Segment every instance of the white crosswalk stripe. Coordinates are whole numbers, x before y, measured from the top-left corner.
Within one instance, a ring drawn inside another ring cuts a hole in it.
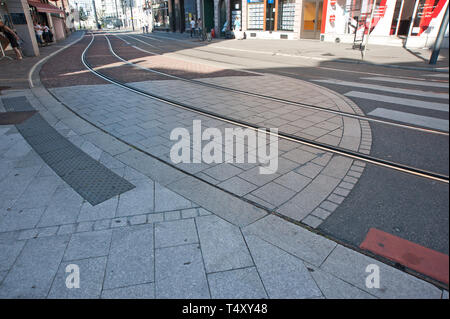
[[[418,90],[397,88],[365,83],[357,82],[344,81],[332,79],[328,79],[324,80],[314,80],[312,81],[323,83],[339,85],[344,86],[355,87],[381,91],[394,93],[431,98],[446,99],[448,100],[449,98],[448,94],[431,92],[424,91]]]
[[[441,111],[445,112],[449,112],[449,106],[448,104],[432,102],[418,100],[414,99],[402,98],[390,96],[369,93],[357,91],[351,91],[344,94],[346,96],[359,98],[372,100],[382,102],[396,104],[425,109]]]
[[[364,100],[369,101],[376,101],[375,105],[380,106],[368,113],[369,116],[381,118],[430,129],[439,130],[445,132],[449,132],[449,120],[445,118],[434,117],[436,113],[431,116],[426,116],[426,111],[437,111],[449,114],[448,93],[443,93],[433,92],[433,88],[437,87],[442,88],[448,88],[448,83],[432,81],[424,81],[390,77],[376,76],[374,77],[361,77],[359,82],[333,79],[328,79],[312,80],[316,82],[348,87],[354,89],[344,93],[345,96],[353,98],[360,99],[359,102],[364,103]],[[391,86],[380,85],[369,83],[371,81],[386,82],[387,85],[391,84]],[[410,86],[412,88],[396,88],[395,84]],[[433,98],[439,101],[427,101],[422,99],[428,99]],[[419,85],[423,85],[422,89],[412,89]],[[417,111],[422,110],[421,114],[414,114],[415,109]],[[379,94],[369,92],[371,91],[380,91]],[[436,74],[427,76],[441,77]],[[388,95],[382,93],[380,92],[388,93]]]
[[[368,80],[386,82],[393,83],[406,84],[422,86],[435,87],[443,88],[447,88],[449,87],[449,83],[433,82],[428,81],[410,80],[397,78],[383,77],[364,77],[363,80]]]
[[[412,124],[429,128],[436,129],[448,132],[449,130],[449,121],[435,118],[431,117],[423,116],[410,113],[391,110],[383,108],[376,108],[375,110],[368,113],[368,115],[389,119],[405,123]]]

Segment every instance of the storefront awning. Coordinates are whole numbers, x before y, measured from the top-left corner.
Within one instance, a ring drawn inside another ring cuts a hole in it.
[[[64,12],[62,10],[55,6],[50,4],[38,2],[36,1],[28,0],[28,4],[31,6],[35,7],[38,12],[54,13],[59,14],[64,14]]]

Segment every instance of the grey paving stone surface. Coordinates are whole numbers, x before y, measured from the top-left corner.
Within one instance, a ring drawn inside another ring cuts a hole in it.
[[[293,224],[274,215],[270,215],[242,229],[245,236],[250,235],[255,235],[268,242],[313,265],[320,266],[322,263],[336,246],[336,243],[321,236],[310,232],[302,227]]]
[[[34,228],[43,214],[45,207],[33,209],[0,209],[0,232],[3,232],[23,229]]]
[[[75,223],[77,219],[79,213],[83,202],[83,198],[73,190],[69,188],[61,188],[57,190],[39,222],[38,227],[57,225]]]
[[[108,255],[111,240],[112,232],[111,230],[102,230],[100,231],[96,231],[77,233],[73,234],[64,256],[64,260],[67,261]]]
[[[252,235],[246,235],[245,237],[248,245],[265,288],[270,298],[310,298],[323,296],[310,274],[303,261],[272,245]]]
[[[100,297],[104,277],[107,257],[98,257],[96,258],[91,258],[61,263],[47,298],[54,299],[91,299]],[[66,284],[68,280],[68,276],[74,272],[70,268],[66,269],[67,265],[74,265],[78,266],[79,272],[79,288],[68,288]]]
[[[57,271],[70,237],[67,236],[53,236],[28,240],[14,267],[10,270],[0,287],[0,298],[45,298],[47,295],[52,284],[52,281]]]
[[[155,247],[158,248],[197,243],[199,241],[198,237],[195,223],[193,219],[186,219],[184,220],[180,220],[163,222],[155,224]]]
[[[376,298],[376,297],[344,281],[316,268],[311,268],[315,271],[311,271],[311,275],[315,281],[324,296],[328,299],[372,299]]]
[[[136,188],[120,195],[119,200],[116,216],[128,216],[145,214],[154,211],[154,188],[153,181],[149,180],[140,180],[135,182]]]
[[[196,218],[196,222],[207,273],[222,271],[252,266],[253,262],[239,228],[213,215]]]
[[[154,282],[154,254],[153,229],[152,225],[141,225],[139,226],[118,228],[114,230],[109,255],[105,278],[104,287],[106,289],[122,287],[151,282]]]
[[[211,297],[215,299],[264,299],[268,297],[257,271],[255,267],[248,268],[240,269],[208,274],[208,280],[211,292]]]
[[[156,212],[177,210],[182,209],[191,208],[192,204],[190,201],[167,188],[155,182],[155,210]]]
[[[155,258],[156,276],[155,280],[156,290],[156,298],[174,298],[191,299],[210,298],[209,290],[201,254],[200,248],[198,244],[186,245],[181,246],[156,249],[155,254]]]
[[[4,271],[9,270],[14,263],[15,261],[22,249],[25,244],[25,241],[17,241],[10,240],[6,241],[1,241],[0,244],[0,271]]]
[[[342,246],[338,245],[326,260],[320,268],[346,281],[367,292],[380,298],[440,298],[441,294],[441,290],[432,285],[387,265]],[[380,270],[380,288],[367,288],[365,283],[368,275],[366,271],[367,266],[372,264],[377,265]]]
[[[147,283],[149,284],[144,284],[112,289],[103,289],[101,297],[103,299],[151,299],[155,298],[155,287],[154,283]]]

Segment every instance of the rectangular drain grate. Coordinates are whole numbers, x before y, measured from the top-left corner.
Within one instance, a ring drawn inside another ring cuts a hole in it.
[[[18,130],[30,145],[41,157],[47,165],[51,168],[68,184],[87,201],[92,205],[96,205],[116,196],[135,188],[135,186],[92,158],[70,142],[46,122],[40,114],[35,114],[36,112],[25,97],[15,97],[13,98],[3,98],[3,103],[6,109],[12,112],[34,112],[28,119],[16,125]]]

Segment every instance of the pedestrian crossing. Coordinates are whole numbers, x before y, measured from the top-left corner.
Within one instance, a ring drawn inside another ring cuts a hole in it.
[[[435,111],[449,114],[449,106],[448,102],[449,98],[448,91],[444,94],[443,89],[448,89],[449,85],[445,80],[446,74],[430,74],[423,77],[429,76],[433,79],[439,78],[440,81],[435,80],[419,79],[415,80],[384,76],[364,77],[359,78],[358,81],[350,81],[334,79],[330,78],[326,79],[314,79],[315,82],[340,86],[349,87],[349,91],[344,93],[345,96],[368,101],[375,101],[380,103],[380,106],[369,112],[369,116],[391,120],[411,125],[448,132],[449,130],[449,120],[436,117]],[[423,114],[432,111],[434,116],[427,116]],[[432,102],[428,99],[436,99]],[[392,108],[388,108],[391,104]],[[398,85],[402,87],[395,87]]]

